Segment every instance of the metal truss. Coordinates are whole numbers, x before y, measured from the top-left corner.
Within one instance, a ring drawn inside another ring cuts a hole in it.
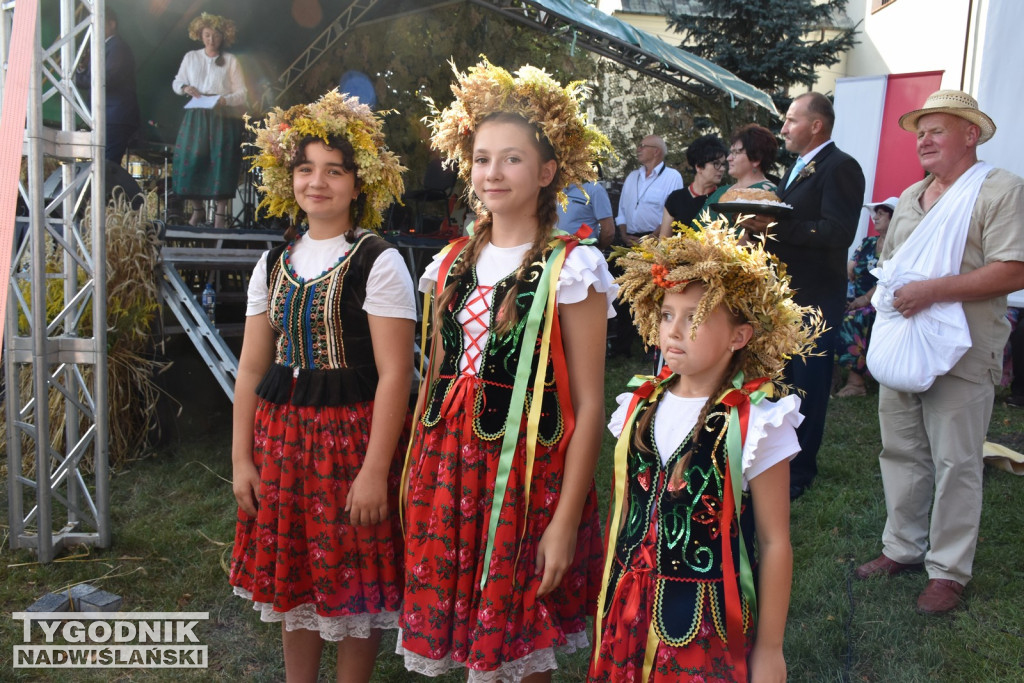
[[[14,246],[4,339],[10,547],[34,549],[40,562],[50,562],[63,547],[81,543],[108,548],[111,540],[109,500],[105,200],[103,173],[105,134],[105,101],[104,0],[41,0],[41,14],[59,18],[59,35],[44,48],[40,28],[36,32],[23,151],[28,176],[18,186],[27,214],[25,235]],[[0,58],[7,60],[16,1],[10,0],[0,5],[2,32]],[[83,94],[74,84],[75,69],[87,57],[91,65],[90,92]],[[60,104],[60,129],[44,125],[43,106],[51,100]],[[52,167],[59,167],[60,187],[46,192],[44,178]],[[84,456],[91,455],[92,475],[81,467]],[[55,430],[52,419],[63,415],[64,428]],[[91,228],[86,232],[81,216],[87,211]]]
[[[285,92],[300,79],[303,74],[332,46],[354,26],[359,24],[364,15],[377,4],[377,0],[350,0],[348,4],[337,19],[332,22],[286,70],[279,78],[277,97]]]

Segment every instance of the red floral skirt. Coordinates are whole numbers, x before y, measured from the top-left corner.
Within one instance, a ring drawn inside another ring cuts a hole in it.
[[[395,455],[388,480],[390,518],[372,527],[349,525],[344,508],[351,483],[360,470],[369,438],[373,402],[333,407],[302,407],[275,404],[260,400],[256,413],[253,458],[261,476],[257,516],[251,517],[239,509],[229,581],[239,594],[252,599],[267,621],[285,621],[286,627],[318,630],[325,639],[336,640],[347,636],[368,637],[370,628],[395,627],[402,594],[402,539],[397,504],[403,452]],[[406,431],[397,450],[404,450]]]
[[[464,410],[457,417],[417,431],[410,464],[409,495],[406,510],[406,579],[399,648],[409,669],[433,676],[463,665],[470,670],[470,678],[515,680],[531,673],[555,668],[554,649],[586,647],[586,616],[594,613],[601,575],[602,546],[594,491],[591,487],[578,531],[573,563],[557,589],[541,598],[536,597],[542,575],[535,571],[537,547],[559,501],[564,463],[560,452],[538,444],[532,476],[529,503],[525,500],[525,439],[521,434],[497,528],[487,584],[480,589],[484,551],[501,442],[477,439],[472,430],[470,410]]]
[[[600,650],[593,653],[588,681],[616,683],[674,683],[680,681],[692,681],[704,683],[732,683],[737,680],[733,658],[715,629],[710,607],[705,600],[699,629],[693,640],[685,646],[673,646],[659,640],[649,678],[643,681],[644,660],[649,632],[652,628],[652,612],[656,586],[652,579],[653,549],[648,536],[646,547],[638,551],[631,569],[620,578],[616,594],[606,597],[609,606],[607,618],[603,621]],[[752,643],[748,633],[744,651],[749,654]],[[661,608],[670,611],[670,604]]]

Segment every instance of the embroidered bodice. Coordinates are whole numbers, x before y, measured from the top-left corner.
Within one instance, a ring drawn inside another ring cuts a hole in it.
[[[663,465],[654,438],[654,421],[640,437],[646,452],[632,445],[628,457],[628,505],[616,548],[607,594],[614,595],[616,586],[626,571],[651,571],[656,588],[652,621],[664,642],[678,646],[689,644],[698,631],[704,610],[708,608],[719,634],[725,639],[725,597],[723,589],[723,557],[721,532],[724,513],[734,514],[723,510],[726,458],[725,440],[729,409],[719,403],[710,412],[702,427],[703,431],[686,469],[683,483],[672,481],[670,476],[677,462],[691,449],[694,433],[690,434]],[[749,493],[744,492],[740,521],[749,557],[753,558],[754,519]],[[734,567],[729,578],[734,582],[739,573],[739,528],[733,522],[730,542],[733,548]],[[751,626],[750,610],[743,600],[744,631]],[[652,404],[646,410],[656,410],[658,404]]]
[[[449,310],[443,313],[440,335],[444,356],[436,378],[431,385],[428,402],[422,420],[425,425],[432,426],[441,418],[446,400],[455,389],[459,377],[473,377],[477,385],[471,406],[462,406],[473,411],[475,432],[481,439],[494,440],[502,437],[508,412],[517,364],[522,344],[538,344],[538,339],[523,339],[526,318],[544,272],[544,260],[537,260],[530,266],[519,285],[516,303],[520,322],[506,334],[495,334],[496,317],[516,277],[515,271],[500,280],[491,288],[478,285],[476,268],[468,268],[460,280]],[[553,352],[545,380],[545,392],[538,438],[541,443],[549,445],[560,439],[564,428],[562,412],[555,389],[553,364],[562,362],[560,349]],[[463,310],[469,313],[465,323],[460,323],[457,318]],[[538,355],[534,353],[531,377],[536,373]],[[453,264],[452,271],[465,255],[460,253]]]

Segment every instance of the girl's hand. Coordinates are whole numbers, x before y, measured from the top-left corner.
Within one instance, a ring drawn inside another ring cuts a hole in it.
[[[364,466],[353,481],[346,500],[345,510],[349,515],[350,523],[356,526],[369,526],[374,525],[388,518],[387,492],[387,472],[380,474],[368,471]]]
[[[760,647],[755,644],[748,661],[749,673],[751,683],[780,683],[786,681],[787,674],[786,665],[781,647],[780,648]]]
[[[541,597],[558,587],[573,561],[577,537],[577,528],[564,525],[553,519],[543,534],[538,546],[535,569],[538,574],[543,572],[542,580],[536,596]]]
[[[251,462],[244,464],[234,464],[233,469],[233,492],[239,507],[248,515],[253,516],[257,515],[257,506],[260,477],[255,465]]]

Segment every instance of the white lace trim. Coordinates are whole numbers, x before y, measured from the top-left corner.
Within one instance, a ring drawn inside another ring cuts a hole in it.
[[[468,669],[467,683],[500,683],[517,682],[532,674],[557,669],[556,651],[565,654],[571,654],[579,650],[589,647],[589,640],[584,632],[566,634],[566,645],[534,651],[519,659],[503,663],[498,669],[487,671]],[[395,653],[403,656],[406,669],[413,672],[432,677],[436,677],[456,669],[466,669],[465,664],[452,660],[450,655],[438,660],[428,658],[404,649],[402,645],[402,630],[399,629]]]
[[[316,613],[314,604],[308,603],[300,605],[286,612],[275,611],[272,604],[255,601],[251,592],[237,586],[232,588],[235,595],[252,601],[254,610],[260,612],[261,621],[270,623],[283,622],[286,629],[292,631],[303,629],[318,632],[324,641],[339,641],[347,637],[362,638],[369,638],[373,629],[397,629],[399,612],[389,612],[348,615],[337,617],[325,617]]]
[[[557,301],[560,305],[577,303],[587,298],[591,286],[597,292],[606,294],[607,318],[615,318],[615,311],[612,305],[616,297],[619,288],[610,272],[602,253],[596,247],[578,246],[571,251],[564,263],[557,286]]]
[[[749,481],[776,463],[795,457],[800,449],[796,434],[796,429],[804,419],[799,411],[800,399],[795,393],[773,401],[765,400],[750,406],[747,434],[742,453],[741,468],[743,475],[743,490],[749,490]]]

